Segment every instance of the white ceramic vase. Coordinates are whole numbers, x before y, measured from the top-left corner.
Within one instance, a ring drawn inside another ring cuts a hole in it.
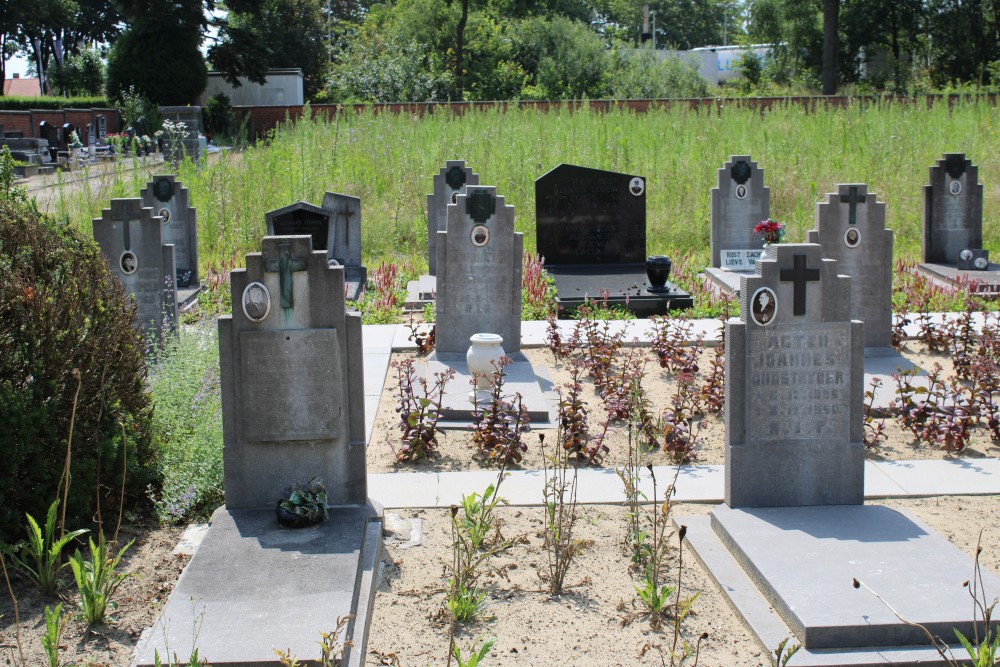
[[[475,404],[478,398],[482,399],[488,396],[490,388],[490,378],[500,360],[505,354],[502,347],[503,339],[500,335],[488,333],[477,333],[470,337],[470,346],[467,352],[466,358],[469,371],[476,380],[476,390],[470,393],[470,401]]]

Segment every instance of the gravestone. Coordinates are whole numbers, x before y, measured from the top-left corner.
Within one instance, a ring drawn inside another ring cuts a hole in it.
[[[435,350],[439,353],[466,353],[471,335],[478,333],[493,333],[502,336],[504,349],[510,357],[520,352],[521,332],[521,301],[523,234],[514,229],[514,207],[504,204],[504,197],[497,195],[495,186],[467,186],[466,192],[457,196],[455,204],[449,205],[445,231],[438,232],[436,245],[438,266]]]
[[[165,242],[173,244],[176,264],[179,307],[183,310],[194,303],[201,288],[198,270],[198,248],[197,217],[195,208],[189,205],[189,192],[174,175],[156,175],[140,193],[143,205],[153,208],[155,214],[162,219]]]
[[[532,425],[553,425],[556,397],[551,380],[543,368],[535,369],[521,352],[521,302],[523,234],[515,231],[513,206],[506,205],[493,186],[469,185],[448,208],[446,229],[437,233],[436,249],[438,266],[435,329],[435,348],[425,365],[417,369],[421,377],[430,378],[433,374],[451,369],[457,374],[447,386],[442,402],[441,417],[449,425],[467,426],[472,418],[469,392],[472,375],[468,368],[466,357],[472,335],[483,333],[500,335],[505,355],[514,361],[505,368],[504,392],[506,396],[520,395]]]
[[[965,157],[965,153],[947,153],[929,169],[929,184],[924,186],[924,204],[922,250],[922,262],[918,267],[920,272],[958,288],[991,296],[1000,296],[1000,265],[990,263],[988,252],[983,247],[982,226],[983,186],[978,180],[978,167]]]
[[[318,665],[320,632],[329,632],[338,617],[352,615],[344,637],[348,644],[342,665],[364,665],[370,615],[373,607],[381,532],[381,513],[368,503],[366,481],[362,330],[360,314],[345,311],[343,266],[329,266],[325,249],[314,250],[310,236],[268,236],[262,240],[262,251],[246,255],[246,268],[231,272],[233,315],[218,318],[223,421],[225,506],[217,510],[203,542],[172,593],[159,620],[137,650],[136,665],[154,665],[156,652],[188,655],[193,648],[210,664],[275,664],[274,647],[287,648],[302,661]],[[329,495],[330,519],[307,529],[279,528],[274,507],[287,485],[315,477],[322,479]]]
[[[96,116],[97,130],[97,135],[98,143],[105,144],[107,139],[107,122],[106,118],[103,114],[99,114]]]
[[[763,239],[753,232],[754,225],[770,217],[770,189],[764,186],[763,171],[748,155],[734,155],[717,172],[717,186],[711,189],[710,199],[711,207],[710,231],[711,265],[705,272],[721,290],[734,294],[739,288],[740,274],[754,272],[756,262],[762,253]]]
[[[328,263],[344,266],[349,300],[357,300],[366,282],[367,270],[361,263],[361,210],[359,198],[327,191],[321,206],[301,201],[265,214],[268,235],[281,236],[306,234],[312,237],[313,250],[323,250],[326,254]]]
[[[741,278],[741,320],[730,319],[726,324],[726,503],[732,507],[791,506],[827,504],[854,504],[862,502],[864,473],[862,432],[863,364],[863,335],[861,323],[850,319],[850,278],[837,275],[838,263],[822,258],[821,247],[814,244],[774,244],[758,263],[758,274]]]
[[[458,194],[464,193],[466,186],[479,184],[479,175],[466,165],[464,160],[448,160],[445,165],[433,178],[433,192],[427,195],[428,250],[429,275],[436,276],[436,250],[437,232],[446,230],[448,204],[455,204]]]
[[[92,123],[88,123],[86,127],[86,144],[90,147],[96,146],[97,142],[97,137]]]
[[[969,635],[975,622],[964,581],[972,559],[903,511],[864,505],[863,323],[851,319],[851,278],[840,274],[838,261],[821,257],[826,248],[815,244],[774,244],[761,256],[756,275],[743,277],[740,291],[741,315],[726,322],[725,502],[706,517],[678,517],[674,520],[687,526],[687,541],[765,647],[789,638],[803,646],[793,661],[817,665],[939,664],[919,622],[937,636],[953,636],[953,628]],[[874,219],[875,200],[857,185],[841,186],[817,214],[821,232],[842,214],[836,207],[848,208],[845,236],[849,234],[852,203],[857,227],[866,215]],[[984,571],[983,586],[990,600],[1000,589],[1000,578]],[[853,589],[854,577],[881,593],[894,610],[868,592]]]
[[[144,207],[140,198],[111,199],[110,208],[103,209],[102,217],[93,219],[94,237],[107,261],[111,272],[136,300],[138,324],[146,333],[147,347],[162,343],[166,334],[177,332],[177,303],[174,246],[164,241],[163,220],[156,216],[152,208]]]
[[[850,305],[851,319],[864,321],[864,345],[866,349],[890,350],[892,345],[892,302],[893,232],[885,227],[886,204],[877,201],[876,195],[868,192],[866,184],[837,184],[837,192],[827,194],[825,201],[816,203],[815,228],[807,232],[807,242],[821,244],[824,257],[836,260],[839,272],[851,276],[850,287],[851,292]]]
[[[535,191],[537,253],[544,258],[546,270],[556,279],[557,304],[562,312],[573,310],[587,300],[602,300],[606,294],[608,304],[623,307],[638,315],[662,314],[671,309],[691,307],[691,296],[668,282],[664,289],[651,291],[646,275],[646,180],[640,176],[562,164],[537,179]]]
[[[175,123],[184,123],[188,134],[183,140],[184,156],[190,156],[196,164],[201,158],[201,147],[199,136],[202,130],[202,118],[201,107],[195,106],[162,106],[158,108],[164,121],[168,120]]]

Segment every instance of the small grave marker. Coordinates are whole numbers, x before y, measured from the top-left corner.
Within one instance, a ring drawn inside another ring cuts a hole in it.
[[[433,192],[427,195],[428,251],[429,276],[437,276],[437,259],[436,254],[437,232],[446,230],[448,205],[455,203],[458,195],[464,193],[466,186],[479,184],[479,175],[466,166],[465,160],[448,160],[445,165],[433,178]]]
[[[152,208],[155,214],[163,220],[165,242],[174,245],[177,270],[178,299],[181,309],[194,302],[201,288],[198,270],[198,245],[197,216],[195,208],[189,205],[189,192],[174,175],[156,175],[140,193],[143,205]]]

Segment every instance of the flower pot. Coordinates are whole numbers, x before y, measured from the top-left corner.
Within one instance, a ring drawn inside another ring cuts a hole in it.
[[[661,255],[648,256],[646,262],[646,271],[649,284],[647,291],[652,292],[660,292],[667,291],[666,284],[668,278],[672,267],[672,262],[668,257]]]
[[[470,401],[475,404],[477,400],[477,394],[481,398],[488,397],[490,389],[490,379],[501,358],[505,355],[502,345],[503,339],[500,335],[488,333],[478,333],[470,337],[471,345],[467,352],[466,358],[469,371],[476,378],[476,390],[470,393]]]
[[[295,528],[299,528],[314,524],[308,518],[287,510],[281,506],[280,503],[276,507],[276,517],[279,524],[284,527]]]

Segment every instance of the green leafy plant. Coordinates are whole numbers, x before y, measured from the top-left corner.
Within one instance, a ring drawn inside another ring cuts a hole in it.
[[[773,651],[774,657],[769,656],[772,667],[785,667],[791,659],[801,647],[800,643],[789,647],[787,645],[791,638],[784,638]]]
[[[398,382],[397,405],[395,409],[400,417],[398,425],[401,432],[400,439],[401,445],[398,449],[392,448],[398,462],[413,461],[428,457],[437,450],[437,437],[442,431],[437,425],[441,415],[441,408],[446,385],[455,375],[454,369],[434,373],[432,381],[425,377],[417,378],[413,359],[404,359],[391,364],[396,371]],[[421,388],[418,394],[416,387]]]
[[[458,664],[458,667],[478,667],[488,654],[496,640],[493,638],[489,638],[480,646],[476,648],[475,643],[470,650],[470,654],[467,660],[463,660],[462,653],[460,649],[456,644],[453,648],[453,654]]]
[[[539,434],[539,442],[542,451],[545,481],[543,489],[545,545],[549,571],[548,588],[551,595],[561,595],[566,575],[574,558],[590,545],[591,541],[575,538],[573,534],[577,518],[578,460],[571,461],[570,451],[557,445],[552,455],[547,455],[544,448],[544,434]]]
[[[70,614],[62,615],[62,603],[60,602],[53,609],[47,606],[44,609],[45,632],[40,639],[49,667],[60,667],[59,648],[62,634]]]
[[[12,559],[16,567],[29,577],[38,587],[40,591],[46,594],[54,593],[59,586],[59,574],[69,563],[62,563],[61,554],[64,547],[78,537],[89,532],[85,529],[76,530],[56,538],[56,517],[59,499],[50,504],[43,529],[30,514],[26,514],[27,522],[27,539],[14,547],[5,549]]]
[[[482,455],[491,463],[503,466],[520,462],[527,447],[522,438],[523,433],[530,431],[528,413],[522,402],[522,397],[517,393],[511,398],[503,394],[505,369],[513,360],[505,356],[493,365],[493,370],[489,375],[489,396],[483,401],[477,401],[473,414],[472,441]],[[471,379],[472,388],[478,398],[477,379],[474,375]]]
[[[338,617],[335,629],[329,632],[321,632],[320,649],[320,657],[315,667],[339,667],[343,662],[345,649],[352,644],[348,641],[341,641],[341,637],[352,616],[345,615]],[[282,650],[274,649],[280,663],[284,667],[304,667],[302,663],[292,654],[291,649]]]
[[[324,486],[318,477],[314,477],[305,484],[295,483],[284,489],[284,498],[279,501],[278,506],[288,512],[313,523],[324,521],[328,518],[328,510],[327,505],[328,497]]]
[[[70,561],[80,596],[80,617],[89,625],[105,622],[107,609],[117,609],[117,603],[111,599],[119,587],[133,574],[116,572],[126,551],[132,546],[134,540],[130,541],[115,553],[114,546],[107,543],[102,532],[99,532],[96,545],[92,538],[88,538],[90,557],[86,560],[78,549]]]

